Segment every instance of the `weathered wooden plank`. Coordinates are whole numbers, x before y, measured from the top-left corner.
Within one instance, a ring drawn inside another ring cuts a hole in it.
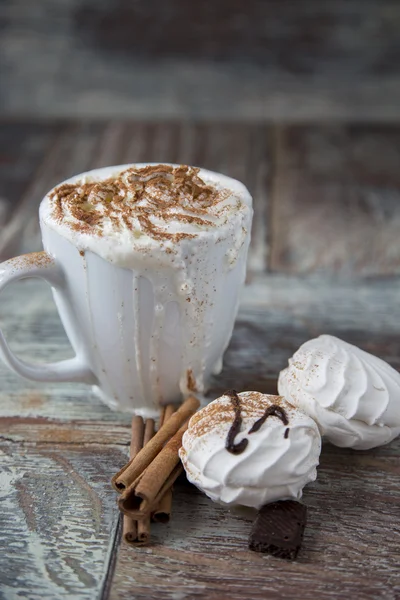
[[[315,126],[309,127],[279,127],[276,132],[274,190],[272,216],[271,269],[296,274],[316,272],[346,275],[391,275],[400,273],[400,180],[398,169],[400,158],[400,127],[349,126]]]
[[[121,122],[114,122],[112,121],[105,124],[101,135],[96,142],[97,147],[95,156],[92,159],[89,166],[79,165],[75,172],[75,174],[82,172],[86,170],[121,164],[124,162],[123,157],[124,148],[123,144],[126,125]]]
[[[324,280],[312,279],[296,279],[279,276],[258,276],[244,289],[241,307],[231,343],[225,356],[223,372],[214,380],[209,397],[214,398],[221,392],[233,386],[241,390],[252,389],[274,393],[278,373],[287,363],[288,357],[306,340],[321,333],[331,333],[378,355],[400,370],[400,305],[397,301],[398,281],[370,281],[354,285],[349,281],[328,283]],[[7,419],[17,417],[17,421],[0,421],[0,435],[16,440],[81,441],[94,442],[98,430],[108,443],[120,436],[125,444],[130,439],[127,430],[129,417],[111,411],[96,398],[86,386],[75,384],[43,384],[27,382],[0,364],[0,416]],[[60,360],[71,355],[67,338],[64,333],[49,291],[43,283],[32,280],[11,286],[4,291],[0,299],[1,324],[15,352],[26,359],[33,357],[37,360]],[[36,424],[23,421],[32,417],[40,417]],[[71,421],[75,424],[70,432],[65,424]]]
[[[178,484],[171,526],[154,528],[154,544],[149,549],[122,549],[110,598],[234,598],[284,598],[296,590],[298,597],[333,598],[342,597],[396,599],[400,592],[400,583],[396,565],[398,558],[399,530],[395,516],[399,501],[399,439],[388,446],[361,454],[325,445],[318,481],[305,493],[311,514],[304,547],[298,562],[293,565],[247,552],[246,543],[250,522],[248,516],[228,513],[183,483]],[[4,598],[89,598],[108,595],[117,519],[109,477],[123,463],[129,436],[129,417],[106,409],[84,386],[35,384],[23,381],[0,365],[0,438],[3,442],[0,473],[2,506],[0,544],[7,547],[0,555]],[[222,375],[215,379],[210,397],[231,386],[273,392],[277,374],[300,343],[322,332],[333,333],[381,356],[400,370],[398,280],[345,281],[253,275],[265,264],[266,250],[260,241],[252,249],[253,265]],[[77,171],[114,162],[141,160],[196,162],[243,179],[260,199],[267,196],[271,139],[268,128],[237,125],[134,123],[60,124],[50,153],[40,146],[33,162],[37,174],[26,193],[15,229],[7,229],[8,239],[29,251],[39,246],[36,212],[39,199],[51,185]],[[0,298],[1,322],[17,354],[39,360],[57,360],[72,355],[47,288],[35,280],[9,287]],[[386,137],[373,136],[373,152],[368,150],[368,140],[358,133],[358,144],[350,158],[351,172],[358,181],[366,181],[381,193],[377,211],[384,209],[385,231],[388,225],[386,210],[393,211],[382,191],[387,184],[397,190],[398,180],[393,164],[397,163],[397,152],[392,148],[384,161],[372,159],[385,150]],[[256,201],[257,224],[266,216],[267,205]],[[319,158],[316,180],[325,180],[324,153]],[[343,172],[343,165],[329,159],[336,177]],[[28,127],[26,140],[20,133],[22,148],[28,148],[32,133]],[[265,224],[255,236],[262,241],[266,238]]]
[[[392,518],[398,504],[398,457],[400,442],[396,441],[387,447],[362,454],[325,447],[319,480],[305,496],[310,508],[310,522],[303,551],[295,566],[247,552],[245,543],[250,525],[248,518],[227,513],[190,488],[180,485],[176,493],[173,522],[166,529],[154,528],[154,546],[141,550],[122,549],[110,598],[132,597],[132,588],[137,598],[245,597],[250,598],[287,597],[295,584],[297,590],[305,590],[304,597],[332,598],[346,596],[395,600],[400,582],[395,567],[399,531]],[[397,281],[342,282],[333,283],[311,278],[300,280],[276,276],[253,277],[243,294],[242,307],[223,373],[216,381],[213,391],[235,385],[266,390],[297,345],[312,335],[327,331],[356,342],[399,366]],[[0,396],[0,436],[26,445],[10,444],[12,461],[21,452],[57,453],[72,463],[78,474],[85,472],[82,461],[69,458],[76,451],[91,465],[85,452],[94,452],[103,470],[94,465],[91,479],[108,490],[108,476],[122,464],[123,454],[114,449],[116,460],[111,464],[104,460],[105,444],[126,443],[129,437],[128,418],[111,412],[88,394],[83,386],[66,385],[52,386],[26,383],[1,367],[2,390]],[[68,537],[68,548],[47,512],[40,522],[40,532],[46,531],[47,547],[41,538],[34,537],[34,551],[40,551],[34,564],[28,552],[28,572],[16,582],[30,590],[33,579],[42,574],[47,588],[31,598],[69,596],[80,599],[85,582],[85,598],[102,589],[111,557],[105,550],[104,531],[90,537],[90,543],[100,544],[103,553],[93,569],[90,554],[79,568],[81,546]],[[63,358],[68,354],[68,346],[47,289],[36,281],[27,281],[7,289],[1,299],[1,316],[16,351],[24,356],[32,355],[43,360]],[[38,511],[47,501],[47,495],[40,503],[38,496],[43,488],[32,475],[25,497],[32,498],[32,508],[24,501],[25,511],[38,520]],[[84,522],[89,509],[75,504],[82,493],[78,488],[69,513]],[[14,551],[7,550],[0,559],[15,561]],[[58,495],[54,504],[64,506],[63,498]],[[48,476],[49,462],[44,462],[43,473]],[[42,442],[37,449],[30,447],[31,442]],[[77,535],[76,521],[72,521],[73,535]],[[100,561],[103,577],[99,585]],[[21,555],[19,536],[16,547]]]
[[[165,3],[160,0],[134,2],[105,0],[101,2],[66,0],[55,3],[50,0],[2,2],[0,9],[2,28],[0,64],[4,79],[1,109],[8,114],[121,117],[125,116],[257,120],[267,118],[293,120],[337,119],[386,120],[399,118],[400,86],[398,68],[398,30],[400,11],[397,0],[339,0],[321,3],[315,0],[304,2],[247,2],[245,11],[238,0],[195,6],[182,0]]]
[[[6,599],[21,598],[58,600],[62,598],[89,599],[100,596],[106,576],[106,567],[110,559],[118,523],[118,514],[115,503],[115,495],[109,484],[109,476],[121,463],[123,456],[118,448],[99,446],[90,447],[45,445],[31,447],[2,443],[0,455],[1,502],[0,553],[0,565],[1,573],[0,596]]]
[[[316,598],[323,600],[350,597],[360,600],[375,599],[395,600],[400,589],[400,575],[398,569],[398,545],[400,541],[400,528],[393,514],[398,513],[400,471],[397,458],[392,456],[380,456],[370,457],[368,453],[347,453],[335,448],[334,453],[322,454],[317,481],[305,489],[304,500],[310,510],[302,549],[296,562],[292,563],[248,551],[247,542],[252,518],[249,513],[230,512],[210,500],[187,484],[179,483],[174,493],[173,518],[168,526],[153,526],[154,541],[151,547],[144,549],[134,549],[123,546],[120,550],[109,600],[160,598],[164,599],[189,598],[272,599],[276,600],[295,596],[304,600]]]
[[[66,421],[41,417],[23,417],[19,416],[9,417],[0,417],[0,440],[8,441],[16,443],[23,442],[46,444],[52,445],[57,444],[112,445],[129,446],[131,434],[130,429],[130,418],[119,414],[119,422],[107,421],[108,420],[96,421],[90,419]]]
[[[251,133],[249,160],[246,166],[247,175],[245,181],[253,196],[254,213],[252,230],[251,245],[248,260],[248,269],[251,273],[267,271],[270,240],[269,235],[270,230],[269,215],[272,206],[271,197],[273,149],[272,128],[255,127]]]

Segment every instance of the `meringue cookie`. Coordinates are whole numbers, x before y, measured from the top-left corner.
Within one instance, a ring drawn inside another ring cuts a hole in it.
[[[285,396],[289,401],[312,417],[317,423],[322,434],[334,444],[341,447],[351,447],[357,449],[367,449],[388,443],[400,434],[400,374],[382,360],[350,344],[330,335],[324,335],[304,343],[289,361],[289,366],[280,373],[278,384],[279,393]]]
[[[180,456],[189,481],[206,493],[214,501],[229,505],[242,505],[258,509],[267,503],[283,499],[299,499],[306,484],[315,480],[321,447],[321,440],[318,428],[312,419],[291,405],[283,397],[266,395],[256,392],[243,392],[235,396],[232,390],[208,405],[193,416],[184,435]]]

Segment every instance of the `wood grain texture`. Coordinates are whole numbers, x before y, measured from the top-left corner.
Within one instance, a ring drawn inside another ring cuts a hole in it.
[[[80,420],[63,421],[41,417],[25,417],[16,416],[12,417],[0,417],[0,440],[18,443],[28,442],[52,445],[57,444],[82,444],[86,446],[95,445],[108,445],[117,443],[128,448],[130,437],[129,425],[124,423],[125,417],[121,416],[121,423],[110,423],[106,421]],[[87,408],[91,408],[90,401]]]
[[[252,389],[274,393],[278,372],[287,365],[287,360],[303,342],[322,333],[334,334],[379,356],[400,370],[400,305],[397,301],[398,281],[359,282],[356,287],[350,282],[328,283],[324,280],[290,278],[279,276],[257,276],[244,289],[241,306],[231,342],[226,354],[222,373],[214,379],[209,397],[214,398],[221,392],[234,386],[241,390]],[[27,382],[0,364],[0,415],[6,419],[17,417],[16,421],[0,423],[0,434],[15,440],[22,440],[24,435],[31,441],[82,441],[86,435],[88,442],[94,442],[98,431],[107,443],[118,433],[126,444],[129,440],[129,417],[111,411],[102,405],[86,386],[75,384],[39,384]],[[22,358],[43,361],[64,359],[72,354],[49,290],[44,283],[33,280],[21,282],[9,287],[2,294],[0,300],[0,322],[13,350]],[[37,423],[23,422],[33,417],[38,417]],[[68,421],[74,425],[69,430]]]
[[[382,120],[399,119],[400,91],[398,36],[400,9],[397,0],[337,0],[323,3],[313,0],[303,2],[250,0],[245,6],[238,0],[195,5],[184,0],[141,0],[133,2],[129,0],[61,0],[55,3],[51,0],[6,0],[1,3],[0,14],[2,28],[0,66],[4,81],[0,102],[3,114],[38,116],[90,117],[198,118],[250,120],[268,119],[305,120],[327,119]]]
[[[306,490],[305,500],[309,508],[309,523],[299,560],[292,564],[247,551],[247,538],[252,520],[248,513],[231,513],[214,504],[182,480],[177,483],[171,524],[155,526],[153,544],[147,549],[121,548],[112,581],[119,532],[115,498],[108,479],[125,462],[130,434],[130,416],[108,410],[83,384],[36,384],[22,380],[0,364],[0,517],[3,521],[0,528],[0,597],[6,599],[111,598],[164,598],[174,600],[194,598],[288,598],[296,591],[296,598],[397,600],[400,596],[399,555],[399,439],[386,447],[358,453],[324,445],[318,480]],[[150,160],[196,163],[243,179],[255,196],[255,223],[249,261],[250,268],[233,337],[226,354],[223,372],[211,383],[210,400],[229,387],[274,392],[279,371],[302,342],[321,333],[332,333],[381,357],[400,370],[400,308],[397,278],[353,278],[361,274],[396,273],[400,238],[397,234],[398,132],[394,127],[288,127],[275,135],[272,126],[239,124],[127,122],[115,120],[104,122],[59,122],[47,126],[16,123],[7,125],[4,140],[15,139],[15,144],[3,153],[11,169],[0,167],[4,193],[0,252],[4,257],[41,248],[37,212],[40,199],[52,185],[77,172],[108,164]],[[72,354],[47,286],[33,279],[9,286],[0,296],[0,322],[14,351],[21,357],[42,361],[67,359]],[[308,228],[295,200],[299,193],[292,180],[295,171],[306,189],[321,189],[321,203],[312,194],[300,196],[313,226]],[[289,210],[290,223],[310,238],[309,252],[299,246],[298,238],[285,228],[285,210]],[[346,215],[334,238],[329,238],[320,204],[326,206],[331,221]],[[340,262],[339,243],[352,250],[353,229],[364,233],[349,261]],[[306,275],[266,274],[269,249],[272,268]],[[345,196],[331,191],[335,180],[341,181]],[[295,248],[299,254],[289,260],[286,247]],[[314,276],[323,274],[351,275],[335,279]],[[353,202],[351,194],[357,188],[363,201]],[[283,174],[291,175],[284,187]],[[31,3],[26,10],[38,11]]]
[[[57,133],[58,127],[56,123],[52,122],[40,124],[36,123],[17,123],[3,122],[0,126],[0,229],[4,226],[18,206],[18,202],[28,187],[35,172],[41,162],[44,155],[48,152]]]
[[[285,599],[289,597],[326,600],[350,597],[359,600],[375,599],[396,600],[400,591],[400,575],[398,569],[398,546],[400,542],[400,530],[398,521],[400,494],[399,487],[400,471],[397,457],[393,455],[380,455],[379,449],[373,458],[367,453],[345,452],[336,448],[331,454],[323,452],[316,482],[305,488],[304,501],[308,507],[308,522],[301,551],[296,562],[292,563],[247,550],[247,541],[253,517],[248,513],[231,512],[216,504],[187,484],[177,484],[174,494],[173,516],[170,525],[154,527],[154,541],[151,547],[144,549],[120,548],[110,600],[162,598],[174,600],[178,598],[243,599]]]
[[[315,272],[331,273],[348,276],[357,275],[369,276],[398,275],[400,271],[400,181],[398,166],[400,161],[400,131],[399,127],[312,126],[308,127],[280,127],[276,129],[275,146],[274,195],[272,203],[271,270],[296,274]]]
[[[5,599],[21,598],[58,600],[62,598],[91,599],[100,595],[105,581],[106,571],[104,567],[110,560],[118,519],[114,495],[108,483],[109,474],[117,468],[124,457],[119,448],[99,446],[89,448],[82,446],[25,446],[3,443],[0,448],[1,486],[0,569],[1,573],[0,596]]]

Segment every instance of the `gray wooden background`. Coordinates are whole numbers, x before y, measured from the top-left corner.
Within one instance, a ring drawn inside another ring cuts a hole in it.
[[[389,121],[400,118],[400,50],[399,46],[400,4],[397,0],[226,0],[196,2],[182,0],[1,0],[0,5],[0,70],[2,74],[0,108],[4,114],[37,116],[99,116],[259,120],[263,119]]]
[[[223,372],[213,382],[210,399],[229,387],[275,393],[277,375],[300,343],[322,333],[334,334],[380,356],[400,371],[400,3],[396,0],[302,0],[192,2],[188,0],[0,0],[0,261],[41,247],[37,213],[41,198],[56,183],[80,171],[121,162],[166,161],[197,164],[244,180],[254,197],[255,214],[246,285],[231,344],[226,353]],[[300,558],[293,564],[247,551],[246,543],[251,521],[246,514],[227,512],[182,480],[176,486],[171,524],[154,528],[152,545],[145,549],[119,548],[120,520],[109,478],[126,460],[130,435],[129,416],[108,410],[83,385],[40,385],[20,379],[0,364],[0,600],[77,600],[179,600],[204,599],[393,600],[400,598],[399,552],[400,542],[400,441],[364,453],[324,446],[317,481],[307,487],[304,498],[310,512]],[[32,280],[10,286],[0,297],[0,323],[13,349],[22,357],[42,361],[66,358],[72,354],[46,285]]]

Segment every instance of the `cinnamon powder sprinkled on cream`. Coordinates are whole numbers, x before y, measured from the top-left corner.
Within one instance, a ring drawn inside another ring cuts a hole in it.
[[[182,222],[201,227],[213,227],[213,221],[205,217],[211,214],[222,216],[224,209],[222,204],[231,194],[231,190],[219,189],[205,183],[199,176],[199,169],[183,165],[178,167],[166,165],[158,165],[139,168],[130,168],[122,172],[118,176],[101,181],[81,183],[66,183],[59,186],[49,195],[55,220],[62,223],[65,219],[67,211],[72,220],[68,225],[74,230],[101,236],[104,220],[111,220],[116,229],[127,228],[139,236],[145,234],[153,239],[177,242],[182,239],[194,237],[195,233],[165,231],[157,225],[157,219],[166,222]]]

